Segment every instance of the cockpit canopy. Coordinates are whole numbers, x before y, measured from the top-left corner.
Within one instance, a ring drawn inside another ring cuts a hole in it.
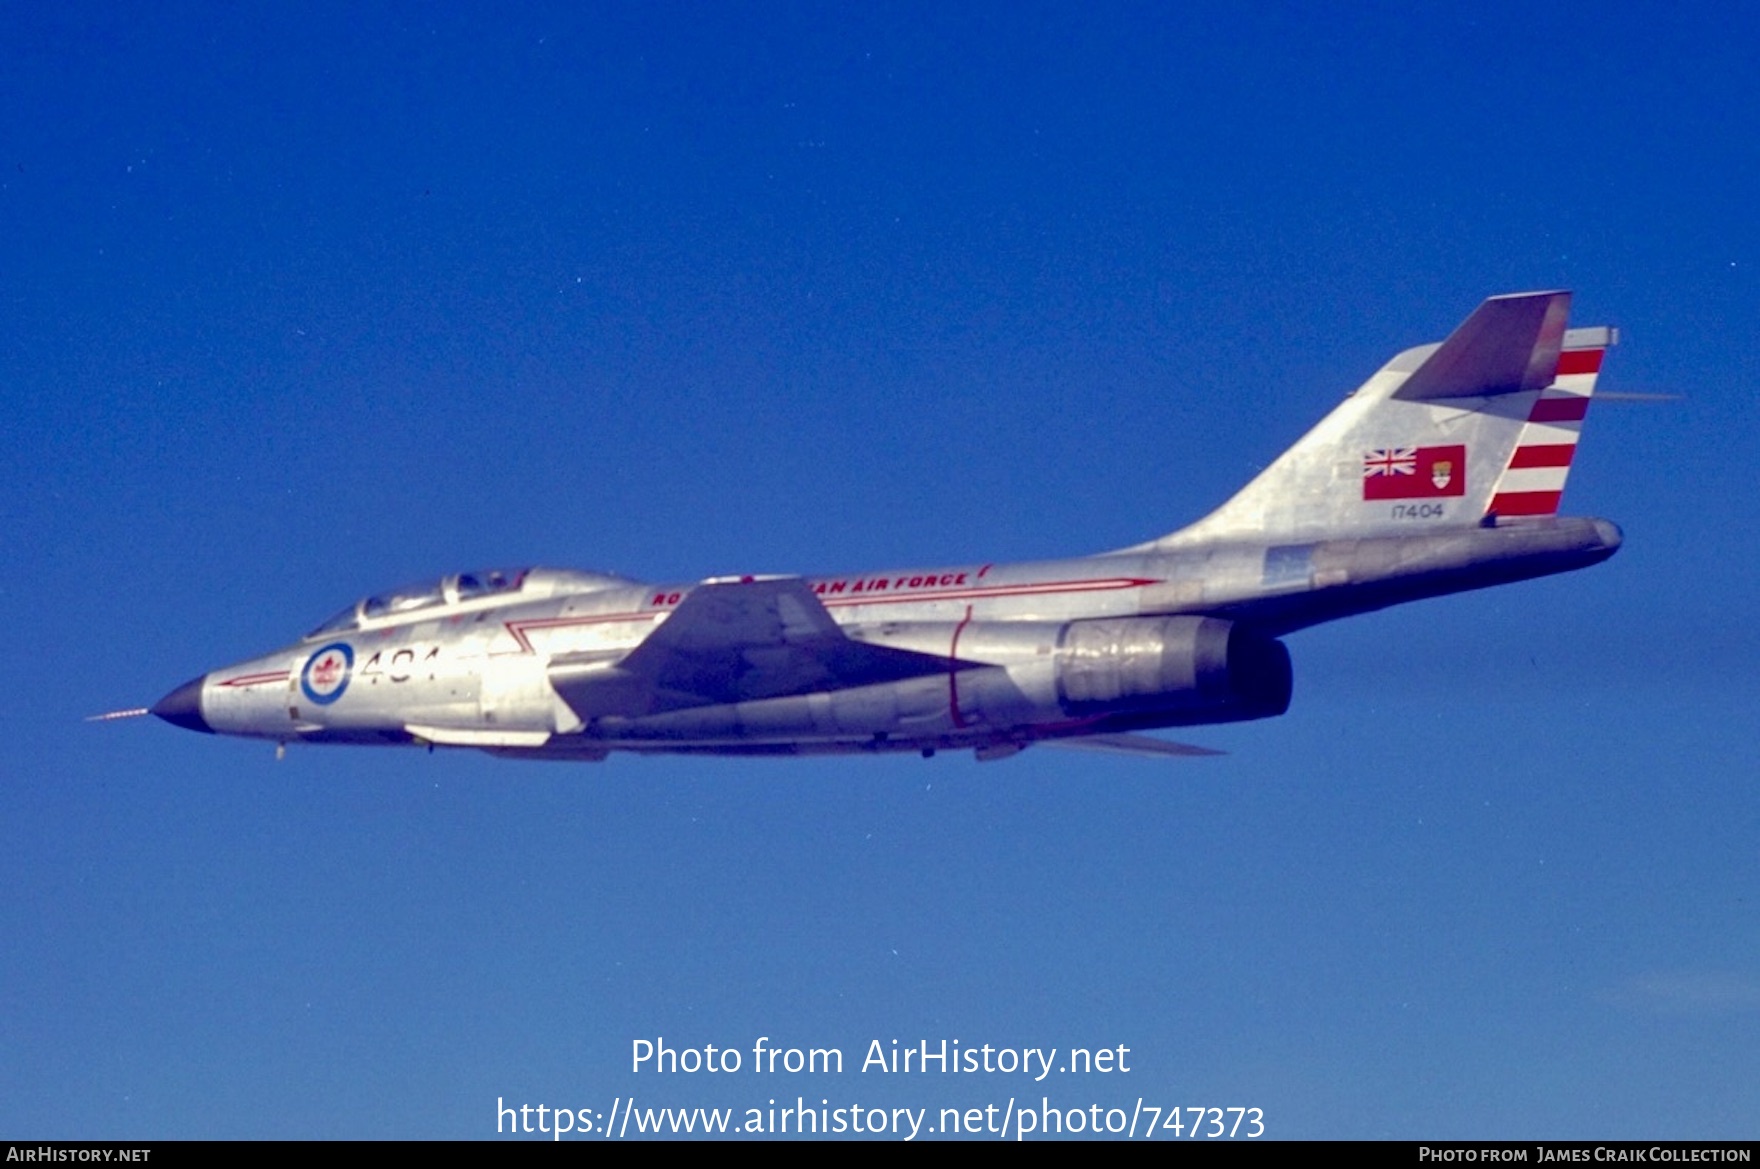
[[[611,574],[562,569],[534,568],[472,570],[447,576],[437,580],[408,585],[369,596],[344,609],[307,635],[307,640],[391,622],[425,610],[459,607],[492,597],[504,601],[547,598],[554,595],[593,592],[636,582]]]

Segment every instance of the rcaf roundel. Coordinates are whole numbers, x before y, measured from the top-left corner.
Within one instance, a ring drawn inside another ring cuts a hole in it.
[[[1394,448],[1372,450],[1364,454],[1362,471],[1363,499],[1367,501],[1444,498],[1464,496],[1466,489],[1466,449],[1464,445]]]
[[[341,697],[349,682],[354,661],[353,649],[346,643],[336,642],[321,647],[309,657],[300,674],[300,688],[307,698],[320,705],[329,705]]]

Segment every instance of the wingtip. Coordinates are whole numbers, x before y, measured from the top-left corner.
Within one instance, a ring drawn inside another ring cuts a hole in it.
[[[1548,297],[1563,295],[1568,296],[1572,294],[1572,289],[1555,288],[1497,294],[1486,299],[1495,301],[1514,300]]]
[[[1042,745],[1073,750],[1160,757],[1207,757],[1227,755],[1226,751],[1135,733],[1111,733],[1041,740]]]

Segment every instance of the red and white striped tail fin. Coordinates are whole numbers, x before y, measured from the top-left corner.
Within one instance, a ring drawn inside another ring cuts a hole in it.
[[[1554,380],[1535,400],[1507,464],[1495,486],[1486,514],[1500,518],[1556,515],[1606,349],[1617,343],[1617,331],[1604,327],[1569,330],[1565,335]]]

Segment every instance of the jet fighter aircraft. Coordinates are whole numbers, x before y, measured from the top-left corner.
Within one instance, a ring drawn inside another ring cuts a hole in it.
[[[290,646],[203,674],[166,695],[149,712],[182,728],[287,743],[393,744],[480,749],[510,757],[601,761],[612,751],[763,755],[971,749],[987,760],[1039,743],[1164,754],[1211,754],[1140,731],[1273,717],[1288,709],[1293,679],[1284,634],[1395,604],[1582,568],[1612,556],[1622,537],[1612,522],[1555,514],[1612,328],[1567,328],[1569,292],[1534,292],[1489,298],[1443,342],[1402,351],[1235,496],[1195,524],[1130,548],[1075,559],[874,571],[817,577],[745,576],[656,585],[598,572],[536,568],[464,572],[361,599]]]

